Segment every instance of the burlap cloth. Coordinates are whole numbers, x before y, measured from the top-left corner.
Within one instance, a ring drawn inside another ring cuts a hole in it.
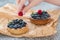
[[[0,33],[6,35],[13,37],[40,37],[49,36],[53,35],[57,32],[56,29],[57,24],[59,15],[59,10],[50,10],[47,12],[51,15],[52,21],[51,22],[45,25],[42,25],[38,26],[31,23],[30,22],[29,17],[30,19],[30,14],[35,11],[31,10],[30,10],[22,17],[17,16],[16,11],[16,6],[12,4],[8,4],[0,8]],[[27,33],[20,35],[14,35],[9,32],[8,33],[7,26],[8,22],[14,19],[16,19],[19,18],[20,20],[20,18],[27,22],[27,23],[29,30]]]

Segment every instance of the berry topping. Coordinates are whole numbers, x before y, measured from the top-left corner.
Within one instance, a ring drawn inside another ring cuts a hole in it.
[[[19,16],[23,16],[23,12],[19,12],[18,15]]]
[[[20,20],[18,19],[14,20],[13,21],[8,23],[8,27],[11,28],[16,28],[14,29],[25,27],[26,26],[26,22],[24,22],[21,18]]]
[[[42,15],[40,14],[42,14],[42,10],[38,10],[38,14]]]
[[[33,14],[32,12],[31,16],[33,19],[37,19],[40,20],[40,19],[44,20],[49,18],[50,16],[46,11],[42,11],[41,15],[40,16],[37,12]]]

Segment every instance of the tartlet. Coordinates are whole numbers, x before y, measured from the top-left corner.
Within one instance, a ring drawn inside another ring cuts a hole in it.
[[[8,23],[7,30],[11,33],[17,35],[23,34],[27,32],[28,32],[29,29],[28,29],[26,21],[25,23],[22,19],[18,20],[20,19],[16,19]]]
[[[51,18],[47,11],[37,10],[39,11],[31,14],[31,18],[30,19],[31,23],[38,25],[44,25],[50,22],[51,22]]]

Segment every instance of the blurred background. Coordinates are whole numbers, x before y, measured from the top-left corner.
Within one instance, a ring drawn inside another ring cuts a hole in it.
[[[0,35],[0,40],[60,40],[60,19],[59,17],[59,22],[57,28],[57,32],[58,30],[57,34],[49,37],[37,38],[14,38],[3,35]],[[38,6],[31,8],[35,10],[40,9],[45,10],[56,9],[60,7],[57,6],[49,3],[43,2],[42,3],[41,2]],[[0,7],[1,7],[8,3],[16,4],[16,0],[0,0]],[[28,3],[27,1],[26,4]]]
[[[31,9],[37,10],[38,9],[47,10],[59,8],[58,6],[57,6],[49,3],[43,2],[41,3]],[[0,7],[1,7],[8,3],[16,4],[16,0],[0,0]],[[27,4],[28,4],[27,0],[26,3]]]
[[[8,3],[12,3],[15,4],[17,2],[14,0],[0,0],[0,7]]]

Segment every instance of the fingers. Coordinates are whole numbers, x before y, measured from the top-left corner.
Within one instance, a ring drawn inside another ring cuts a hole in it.
[[[35,6],[43,1],[44,0],[29,0],[29,4],[26,6],[24,5],[26,0],[17,0],[18,4],[19,4],[17,8],[17,12],[23,11],[24,13],[28,11],[28,10],[34,6]],[[19,3],[19,1],[20,1],[20,2]]]
[[[16,0],[16,1],[17,6],[20,2],[20,0]]]
[[[26,6],[24,5],[26,0],[20,0],[20,2],[17,8],[17,12],[19,12]]]
[[[24,11],[22,12],[27,12],[28,10],[34,6],[35,6],[43,1],[41,0],[30,0],[30,4],[22,10]]]
[[[27,6],[23,5],[21,11]]]

